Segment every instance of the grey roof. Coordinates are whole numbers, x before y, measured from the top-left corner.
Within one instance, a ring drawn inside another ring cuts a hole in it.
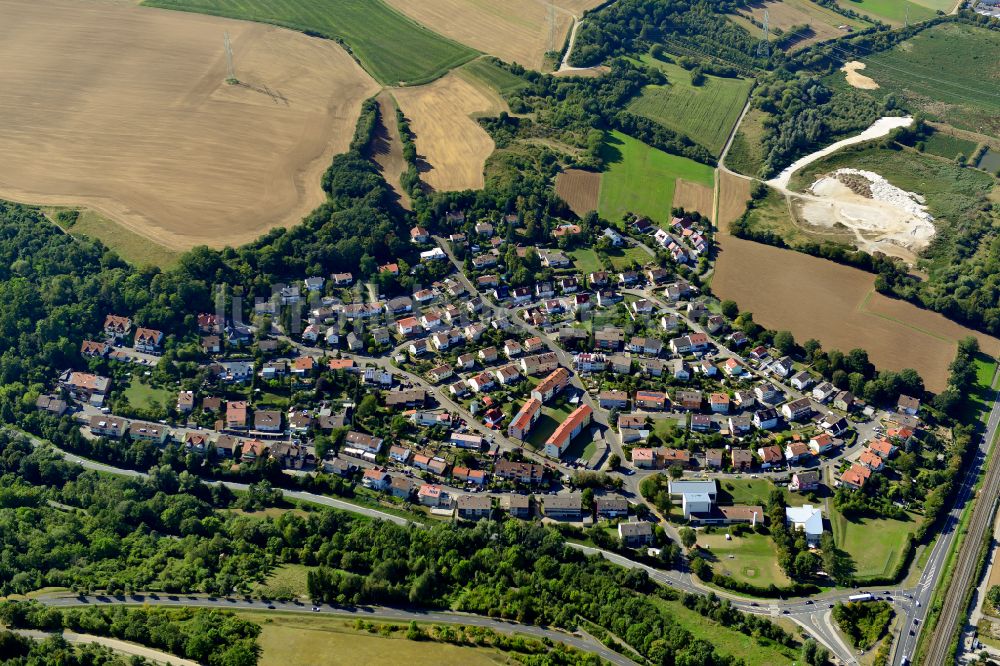
[[[717,483],[715,479],[710,480],[671,480],[669,483],[669,492],[672,494],[717,494]]]

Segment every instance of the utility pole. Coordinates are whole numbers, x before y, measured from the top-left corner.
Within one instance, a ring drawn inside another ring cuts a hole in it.
[[[765,8],[763,18],[763,32],[762,37],[757,46],[757,57],[767,60],[770,54],[769,35],[769,15],[767,10]]]
[[[228,71],[227,82],[234,83],[237,81],[234,68],[233,55],[230,38],[228,31],[225,31],[224,36],[224,44],[227,60]]]

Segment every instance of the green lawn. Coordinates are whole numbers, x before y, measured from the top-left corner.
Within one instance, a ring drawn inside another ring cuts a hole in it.
[[[154,403],[158,403],[161,407],[169,409],[176,403],[177,394],[168,390],[156,388],[144,382],[134,376],[124,394],[130,405],[138,409],[147,410],[153,409]]]
[[[630,104],[629,111],[655,121],[672,130],[685,135],[705,147],[715,155],[719,154],[745,103],[753,81],[740,78],[726,78],[707,76],[704,84],[700,86],[692,85],[689,72],[675,64],[661,61],[647,55],[642,58],[643,63],[654,65],[666,73],[669,83],[663,86],[647,86],[640,97]]]
[[[458,73],[481,82],[503,94],[508,94],[526,86],[528,82],[498,66],[490,58],[478,58],[461,67]]]
[[[834,537],[837,547],[849,553],[855,563],[855,575],[861,578],[887,575],[893,571],[903,550],[908,535],[916,530],[919,525],[918,518],[914,513],[906,520],[861,518],[857,520],[849,520],[835,510],[829,517]]]
[[[258,583],[253,590],[255,594],[277,598],[308,598],[307,575],[311,568],[303,565],[295,564],[285,564],[275,568],[263,583]]]
[[[780,568],[777,558],[777,550],[771,537],[767,535],[751,534],[726,541],[724,533],[706,534],[699,533],[697,544],[705,553],[709,553],[714,571],[731,577],[736,580],[760,587],[766,587],[772,584],[780,587],[790,585],[791,581]]]
[[[608,253],[613,269],[618,271],[622,270],[634,262],[640,265],[644,265],[650,261],[652,257],[642,249],[637,247],[630,247],[611,250]]]
[[[274,24],[343,42],[375,79],[386,85],[426,83],[474,57],[476,51],[441,36],[396,11],[380,0],[143,0],[145,5],[163,8],[196,12]]]
[[[902,25],[907,17],[907,10],[910,23],[926,20],[935,16],[935,9],[947,11],[955,4],[950,0],[922,0],[918,2],[913,2],[909,0],[838,0],[838,5],[846,9],[851,9],[863,15],[895,25]]]
[[[593,249],[587,248],[572,250],[569,254],[577,270],[584,274],[600,271],[603,267],[597,254]]]
[[[739,479],[731,478],[719,479],[719,504],[754,505],[766,506],[772,490],[779,488],[769,480],[764,478],[753,479],[744,477]],[[809,503],[805,496],[790,492],[785,486],[780,488],[787,504],[794,507]]]
[[[981,352],[975,360],[977,379],[976,385],[972,392],[966,395],[963,410],[962,422],[972,424],[980,420],[983,414],[991,408],[994,395],[992,387],[992,382],[996,367],[996,360]]]
[[[573,410],[571,406],[566,405],[556,408],[546,406],[542,408],[542,413],[529,435],[526,441],[535,448],[540,449],[544,446],[545,442],[558,426]]]
[[[948,24],[932,26],[888,50],[864,59],[866,66],[864,73],[880,84],[880,89],[869,92],[877,96],[892,95],[910,110],[923,112],[929,117],[961,128],[1000,137],[1000,97],[997,92],[1000,75],[1000,60],[995,55],[1000,52],[1000,32],[961,24]]]
[[[605,219],[620,220],[626,212],[644,215],[660,222],[670,217],[676,178],[682,178],[691,182],[713,186],[713,168],[683,157],[676,156],[651,147],[622,133],[615,131],[607,134],[601,153],[602,157],[608,166],[601,179],[599,202],[599,212]]]
[[[772,665],[796,663],[797,653],[764,639],[755,639],[703,616],[696,611],[687,608],[678,601],[668,601],[650,595],[649,600],[668,611],[676,622],[698,639],[706,641],[721,653],[741,659],[748,664]]]
[[[752,108],[746,115],[737,132],[726,158],[726,166],[735,171],[744,175],[757,177],[764,163],[763,140],[765,129],[762,121],[768,116],[762,110]]]

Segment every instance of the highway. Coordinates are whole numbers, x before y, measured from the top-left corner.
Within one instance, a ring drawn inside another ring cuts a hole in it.
[[[38,601],[51,607],[75,607],[97,605],[135,605],[144,604],[161,606],[218,608],[234,610],[292,613],[315,613],[321,615],[391,621],[397,623],[420,622],[467,625],[485,627],[507,634],[521,634],[540,639],[547,638],[587,652],[598,654],[601,658],[619,666],[636,666],[634,661],[609,649],[594,639],[582,633],[575,633],[459,612],[392,608],[372,606],[344,606],[326,605],[309,607],[301,602],[266,601],[244,597],[209,597],[196,595],[138,594],[130,595],[39,596]]]
[[[968,608],[963,607],[968,591],[974,583],[977,573],[978,555],[984,536],[991,526],[994,506],[1000,491],[1000,466],[994,458],[986,469],[979,496],[984,500],[973,505],[966,536],[956,556],[954,575],[945,594],[938,623],[929,639],[925,664],[945,664],[948,647],[958,627],[966,623]],[[932,573],[923,592],[926,598],[921,602],[925,608],[932,595],[949,549],[954,538],[962,511],[973,495],[976,479],[1000,425],[1000,391],[997,391],[986,424],[985,433],[979,441],[973,463],[969,466],[962,483],[957,501],[948,515],[946,524],[934,548],[940,547],[939,561],[932,567],[930,561],[924,575]],[[919,636],[918,630],[913,637],[904,633],[893,663],[899,665],[904,657],[911,658]],[[992,381],[994,386],[997,379],[996,373]]]

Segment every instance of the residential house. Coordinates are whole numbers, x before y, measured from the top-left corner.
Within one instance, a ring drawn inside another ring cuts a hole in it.
[[[810,456],[811,454],[809,446],[802,442],[791,442],[785,446],[785,451],[784,451],[786,459],[789,464],[802,462],[801,460]]]
[[[391,478],[386,468],[379,467],[375,467],[364,471],[362,482],[364,487],[378,491],[384,491],[390,487]]]
[[[730,452],[731,456],[731,464],[734,470],[740,472],[749,471],[753,465],[753,457],[751,451],[747,449],[732,448]]]
[[[815,383],[813,378],[806,370],[793,374],[789,381],[792,387],[800,391],[805,391]]]
[[[602,496],[595,499],[595,506],[596,514],[599,519],[611,519],[628,516],[628,502],[624,497],[612,496]]]
[[[300,380],[310,376],[314,373],[316,366],[316,359],[311,356],[300,356],[291,361],[291,375]]]
[[[761,468],[768,469],[780,464],[783,460],[783,454],[781,448],[775,445],[770,445],[759,448],[757,453],[761,461]]]
[[[89,428],[92,434],[98,437],[103,437],[111,439],[120,439],[128,430],[130,423],[125,419],[107,415],[95,415],[90,417],[89,422]]]
[[[852,393],[848,391],[840,391],[835,396],[832,403],[835,408],[846,412],[852,409],[854,402],[854,397]]]
[[[111,347],[108,343],[86,340],[81,343],[81,355],[88,357],[95,357],[102,358],[108,355],[111,351]]]
[[[878,439],[869,443],[868,447],[873,453],[877,454],[880,458],[888,460],[895,454],[898,449],[894,446],[890,440],[886,439]]]
[[[698,432],[706,432],[712,429],[712,420],[710,416],[702,414],[695,414],[691,416],[690,425],[691,430]]]
[[[544,447],[545,454],[554,458],[560,458],[573,439],[582,432],[585,427],[589,425],[592,419],[593,411],[588,405],[581,405],[572,412],[555,430],[546,441]]]
[[[428,231],[422,227],[418,226],[415,226],[410,229],[411,242],[420,244],[424,244],[430,242],[430,235]]]
[[[419,504],[434,508],[438,508],[450,506],[451,500],[448,494],[441,485],[429,484],[424,483],[418,490],[417,496]]]
[[[408,478],[404,476],[392,475],[390,481],[389,491],[393,497],[405,500],[409,500],[413,492],[413,482]]]
[[[454,432],[450,434],[449,441],[452,446],[467,449],[478,450],[482,448],[483,439],[481,436],[467,433]]]
[[[263,432],[276,433],[282,431],[282,425],[281,412],[277,410],[255,410],[254,415],[254,429]]]
[[[494,476],[502,480],[513,481],[525,484],[534,484],[539,482],[543,479],[544,468],[540,465],[532,463],[522,462],[516,462],[505,459],[499,459],[494,466]]]
[[[850,488],[855,490],[863,488],[868,479],[871,475],[871,470],[863,465],[855,463],[846,471],[840,476],[840,483]]]
[[[545,516],[553,520],[559,520],[580,521],[582,510],[582,495],[579,493],[564,495],[548,496],[544,497],[543,510]]]
[[[601,349],[612,350],[618,350],[624,340],[624,330],[616,328],[605,328],[595,332],[594,337],[596,346]]]
[[[464,495],[460,495],[457,500],[457,514],[459,518],[466,520],[476,520],[489,518],[492,511],[492,500],[488,495],[476,494],[468,494]]]
[[[346,448],[348,447],[377,455],[381,449],[384,439],[352,430],[347,433],[344,440]]]
[[[469,386],[473,392],[478,393],[484,392],[494,388],[496,384],[494,380],[494,376],[489,372],[483,372],[467,380]]]
[[[835,386],[828,382],[822,382],[812,389],[812,397],[818,402],[825,403],[833,397],[838,391]]]
[[[774,404],[779,401],[782,395],[774,385],[767,382],[765,382],[753,387],[754,395],[757,401],[768,404]]]
[[[178,393],[176,408],[179,413],[190,413],[194,408],[194,402],[195,400],[193,391],[185,391],[183,390]]]
[[[743,375],[745,370],[742,364],[734,358],[728,358],[723,364],[723,370],[728,377],[738,377]]]
[[[131,318],[108,314],[104,323],[104,333],[109,337],[113,339],[122,340],[130,333],[132,326]]]
[[[209,335],[201,338],[201,343],[202,351],[207,354],[217,354],[221,352],[221,337],[218,335]]]
[[[796,492],[808,492],[814,490],[819,487],[820,476],[819,472],[815,470],[808,470],[794,473],[789,484],[789,490]]]
[[[35,405],[36,409],[58,416],[60,416],[67,411],[68,407],[67,402],[56,395],[51,395],[41,394],[36,400]]]
[[[722,468],[725,451],[722,449],[715,448],[706,450],[705,456],[706,464],[708,468],[717,470]]]
[[[791,358],[787,356],[785,356],[773,362],[770,366],[770,370],[776,375],[783,378],[791,374],[794,368],[794,364]]]
[[[665,410],[669,402],[666,393],[661,392],[640,390],[635,393],[635,405],[636,409],[641,409],[659,411]]]
[[[385,394],[385,405],[390,408],[404,408],[423,407],[427,402],[428,394],[425,389],[404,389],[406,390],[390,391]]]
[[[540,382],[530,393],[531,397],[536,399],[543,403],[547,402],[564,389],[569,384],[570,376],[568,371],[564,368],[559,367],[554,370]]]
[[[714,413],[727,414],[729,410],[729,398],[728,394],[716,392],[709,395],[709,402],[710,410]]]
[[[691,375],[687,365],[684,361],[684,359],[670,359],[671,374],[674,379],[681,381],[687,381],[690,379]]]
[[[521,519],[527,519],[531,517],[530,498],[528,495],[513,494],[504,494],[499,497],[500,507],[513,517]]]
[[[809,442],[809,447],[815,456],[816,455],[828,453],[834,446],[836,441],[833,436],[827,433],[822,433],[812,437]]]
[[[93,406],[100,407],[103,403],[110,386],[110,379],[89,373],[66,370],[59,376],[59,386],[69,394],[74,400],[87,403]]]
[[[882,458],[871,450],[869,449],[865,449],[860,452],[857,462],[874,472],[880,471],[884,468],[884,463]]]
[[[134,348],[140,352],[152,354],[158,354],[162,352],[162,346],[164,338],[164,334],[160,331],[152,329],[142,328],[136,330],[134,341]]]
[[[790,421],[800,421],[809,417],[813,411],[811,403],[808,398],[799,398],[782,405],[781,411],[786,420]]]
[[[629,400],[627,392],[618,390],[604,390],[599,393],[599,406],[603,409],[627,409]]]
[[[901,394],[897,401],[897,411],[902,414],[913,416],[918,414],[921,402],[916,398]]]
[[[157,424],[145,422],[131,422],[128,427],[128,435],[131,440],[135,442],[148,442],[160,445],[164,444],[168,438],[170,434],[169,430],[164,426]]]
[[[508,427],[508,434],[511,438],[524,441],[537,421],[541,414],[542,402],[533,397],[528,399],[514,417]]]
[[[675,392],[675,398],[674,402],[675,406],[688,411],[696,411],[702,408],[703,396],[702,391],[686,390],[679,390]]]

